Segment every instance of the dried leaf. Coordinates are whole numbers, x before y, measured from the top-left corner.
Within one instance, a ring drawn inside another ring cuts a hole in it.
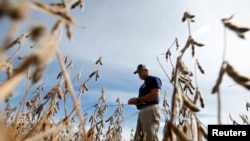
[[[190,46],[192,37],[190,35],[188,39],[186,42],[186,43],[184,47],[180,52],[183,54],[189,46]]]
[[[4,47],[4,50],[7,50],[14,46],[14,45],[19,44],[21,47],[23,45],[25,38],[29,37],[29,33],[25,33],[27,34],[23,34],[18,38],[10,43]]]
[[[103,65],[102,61],[102,57],[99,57],[97,61],[94,63],[97,64]]]
[[[93,77],[97,72],[98,71],[93,71],[89,76],[89,78]]]
[[[229,64],[227,64],[226,71],[229,76],[236,82],[242,86],[248,89],[250,89],[250,83],[247,84],[248,81],[249,83],[250,79],[249,78],[241,75],[237,72],[235,71],[233,67]]]
[[[171,53],[170,49],[168,49],[165,56],[167,62],[169,60],[167,59],[171,57]]]
[[[82,73],[80,71],[77,75],[77,80],[79,81],[81,77]]]
[[[199,98],[201,105],[202,109],[203,108],[205,107],[205,103],[203,98],[201,94],[200,94]]]
[[[228,22],[224,23],[225,26],[234,31],[237,33],[244,33],[250,30],[248,27],[241,27],[237,26],[232,23]]]
[[[193,94],[193,92],[189,84],[190,83],[186,83],[184,87],[184,91],[187,90],[188,90],[190,94]]]
[[[105,94],[106,91],[107,90],[103,87],[101,91],[101,94]]]
[[[67,23],[65,24],[67,36],[71,42],[73,39],[73,34],[72,27],[70,23]]]
[[[246,104],[246,110],[248,111],[250,107],[250,103],[248,101]]]
[[[174,132],[178,138],[182,141],[191,141],[193,140],[189,139],[187,135],[181,131],[175,126],[170,122],[167,123],[170,124],[170,128],[173,129]]]
[[[193,103],[196,104],[198,99],[200,95],[199,93],[201,92],[198,90],[198,87],[195,92]]]
[[[43,74],[43,72],[45,69],[45,67],[38,67],[35,71],[32,76],[32,83],[34,84],[40,80]]]
[[[192,56],[193,58],[195,54],[195,48],[194,44],[191,44]]]
[[[62,20],[59,19],[52,28],[51,33],[53,35],[55,35],[57,30],[58,30],[62,23]]]
[[[205,45],[196,41],[192,38],[191,37],[190,42],[192,45],[195,45],[199,47],[203,47]]]
[[[31,40],[35,42],[39,41],[42,37],[43,38],[46,32],[46,28],[42,25],[37,25],[33,27],[32,27],[29,35]]]
[[[87,137],[91,139],[92,138],[95,136],[96,129],[96,125],[94,125],[88,130],[87,135]]]
[[[232,15],[228,18],[223,18],[222,21],[223,23],[228,21],[232,19],[234,16],[235,15]]]
[[[180,82],[185,84],[188,80],[182,76],[179,76],[178,79]]]
[[[188,69],[180,57],[179,57],[177,61],[178,61],[178,65],[177,63],[178,67],[183,74],[186,75],[192,76],[194,74],[192,72],[188,70]]]
[[[88,88],[86,83],[82,83],[84,84],[81,84],[81,86],[83,89],[84,92],[85,90],[88,91]]]
[[[104,122],[108,122],[113,119],[113,116],[111,116]]]
[[[176,40],[176,50],[178,50],[179,46],[178,39],[176,38],[175,42]]]
[[[98,69],[95,74],[97,75],[95,75],[95,79],[97,82],[100,76],[99,73]]]
[[[198,107],[191,101],[187,98],[188,97],[182,94],[183,102],[183,104],[187,107],[192,111],[195,112],[199,112],[200,111]]]
[[[198,61],[197,59],[196,61],[198,68],[202,74],[205,74],[205,72],[202,67]]]
[[[215,85],[212,90],[212,94],[217,93],[219,91],[219,87],[222,81],[224,75],[226,71],[224,67],[224,63],[223,63],[220,70],[219,75],[219,77],[218,77]]]
[[[235,32],[240,38],[245,39],[245,38],[244,34],[250,30],[250,28],[246,27],[240,27],[233,24],[229,22],[226,22],[224,23],[225,27],[226,27]]]
[[[57,7],[49,5],[46,5],[42,3],[37,1],[33,1],[33,5],[31,5],[32,7],[33,8],[40,11],[51,14],[55,16],[60,18],[64,22],[67,24],[72,24],[77,26],[81,28],[85,28],[84,26],[77,24],[69,14],[68,10],[67,10]]]
[[[190,20],[194,18],[196,16],[189,13],[186,11],[185,11],[182,18],[182,22],[185,22],[188,18]]]
[[[20,1],[22,2],[12,1],[6,1],[5,0],[4,5],[5,6],[1,7],[1,13],[6,15],[10,17],[13,21],[18,21],[26,19],[28,17],[30,8],[29,7],[28,1],[24,0]]]
[[[72,1],[70,5],[71,5],[71,9],[76,8],[74,7],[80,6],[81,10],[85,9],[84,8],[84,0],[76,0]]]

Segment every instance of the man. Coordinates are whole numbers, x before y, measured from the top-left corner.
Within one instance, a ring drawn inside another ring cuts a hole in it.
[[[158,135],[160,115],[159,101],[160,91],[162,84],[161,79],[155,76],[151,76],[149,72],[149,70],[147,66],[143,64],[138,64],[137,69],[134,73],[135,74],[139,73],[138,74],[139,78],[144,81],[144,82],[139,89],[139,96],[137,97],[131,98],[128,100],[128,104],[132,105],[136,105],[139,112],[138,116],[137,125],[134,137],[134,141],[158,141]]]

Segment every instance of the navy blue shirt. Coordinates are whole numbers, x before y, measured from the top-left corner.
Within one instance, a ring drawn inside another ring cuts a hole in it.
[[[150,93],[152,89],[156,88],[161,89],[162,84],[161,79],[155,76],[148,76],[144,81],[144,82],[139,89],[139,95],[138,97],[144,96]],[[159,97],[156,101],[149,102],[152,103],[157,103],[158,105],[159,101]]]

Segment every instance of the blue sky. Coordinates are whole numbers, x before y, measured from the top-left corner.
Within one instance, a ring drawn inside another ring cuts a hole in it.
[[[129,98],[137,96],[139,86],[143,82],[133,73],[139,63],[143,63],[149,66],[151,74],[161,77],[163,83],[161,99],[163,100],[164,93],[167,92],[168,102],[171,103],[172,88],[170,83],[157,61],[157,56],[167,72],[170,76],[172,68],[170,64],[165,61],[165,56],[160,54],[165,53],[177,37],[181,48],[184,46],[188,36],[188,28],[187,23],[180,22],[184,12],[187,11],[195,15],[195,22],[191,24],[191,32],[197,41],[205,44],[205,46],[197,49],[195,58],[191,58],[191,52],[186,54],[183,61],[192,68],[196,57],[205,70],[205,75],[198,74],[198,85],[205,99],[205,108],[198,114],[201,120],[205,124],[217,124],[217,96],[211,94],[212,88],[215,84],[222,61],[224,42],[224,31],[221,19],[226,18],[234,14],[233,22],[239,25],[250,27],[249,6],[250,2],[246,0],[237,1],[237,0],[206,1],[202,0],[140,0],[86,0],[83,12],[78,8],[74,9],[71,13],[77,23],[86,27],[85,30],[75,26],[73,29],[73,41],[69,41],[64,30],[62,30],[62,38],[59,44],[62,54],[70,56],[74,63],[74,66],[70,73],[72,79],[81,71],[82,75],[81,81],[73,83],[76,90],[81,82],[87,79],[88,75],[98,67],[95,62],[101,55],[103,59],[103,66],[99,67],[101,77],[99,81],[90,80],[88,84],[89,90],[82,97],[82,104],[84,108],[94,104],[100,96],[101,88],[105,87],[107,91],[106,94],[107,101],[110,105],[114,104],[118,96],[125,105]],[[240,122],[239,115],[241,113],[248,114],[245,109],[245,103],[250,100],[248,91],[236,84],[230,78],[225,77],[221,86],[223,123],[230,123],[228,115],[230,114]],[[250,49],[249,45],[249,32],[246,36],[246,40],[239,39],[232,31],[227,31],[227,42],[226,59],[242,74],[249,76],[250,67],[248,62]],[[30,25],[37,24],[44,24],[50,29],[55,22],[54,17],[38,12],[33,12],[28,20],[23,23],[19,31],[20,33],[25,32],[29,29]],[[59,66],[56,60],[52,60],[51,64],[47,70],[45,77],[39,83],[46,82],[46,87],[50,88],[56,81]],[[130,116],[139,111],[134,106],[125,106],[124,111],[125,117],[129,117],[124,123],[124,134],[130,133],[131,128],[135,128],[136,116]],[[0,26],[8,27],[8,19],[1,19]],[[3,28],[3,32],[0,33],[1,41],[4,34],[7,28]],[[24,49],[20,54],[24,54],[28,51]],[[46,0],[46,1],[57,2],[56,0]],[[16,98],[20,97],[17,92]]]

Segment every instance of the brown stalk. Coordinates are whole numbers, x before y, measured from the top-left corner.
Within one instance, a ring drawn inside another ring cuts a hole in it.
[[[75,95],[74,90],[71,83],[70,78],[68,74],[65,66],[63,62],[63,60],[59,51],[58,49],[56,52],[57,57],[63,73],[65,77],[65,81],[69,84],[69,92],[72,98],[74,104],[75,110],[76,108],[76,113],[80,121],[81,126],[82,128],[82,132],[84,133],[82,133],[84,141],[87,141],[88,139],[87,134],[86,136],[85,123],[83,122],[84,120],[82,116],[82,113],[80,105],[80,101],[78,100],[77,99]]]

